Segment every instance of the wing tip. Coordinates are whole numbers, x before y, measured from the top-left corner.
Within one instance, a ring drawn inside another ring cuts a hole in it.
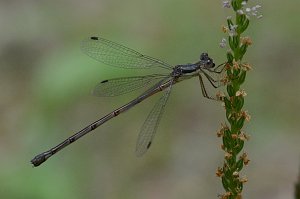
[[[135,153],[137,157],[141,157],[147,152],[150,147],[152,143],[152,141],[150,141],[146,146],[146,147],[137,146]]]

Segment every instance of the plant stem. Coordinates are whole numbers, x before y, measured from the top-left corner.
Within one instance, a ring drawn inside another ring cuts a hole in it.
[[[227,84],[226,88],[227,94],[218,97],[225,103],[226,117],[227,122],[222,125],[221,129],[218,133],[218,137],[222,137],[222,148],[225,152],[225,156],[223,166],[219,167],[216,174],[221,178],[223,186],[225,190],[225,194],[220,195],[220,199],[241,199],[244,185],[247,181],[247,177],[241,177],[240,173],[245,165],[248,165],[249,160],[246,152],[241,153],[244,146],[244,142],[248,140],[249,136],[242,131],[245,121],[249,121],[251,116],[243,109],[246,92],[240,86],[245,82],[247,73],[251,69],[250,65],[242,62],[242,60],[248,48],[252,43],[251,39],[248,37],[241,37],[248,27],[250,22],[249,17],[245,14],[247,10],[243,11],[244,7],[247,3],[247,1],[237,0],[232,0],[230,6],[226,5],[227,7],[232,7],[235,14],[235,22],[229,16],[227,19],[227,27],[223,27],[224,32],[228,33],[228,40],[230,49],[227,53],[226,76],[223,81]],[[227,1],[223,1],[223,5],[229,2]],[[254,10],[260,6],[256,5]]]

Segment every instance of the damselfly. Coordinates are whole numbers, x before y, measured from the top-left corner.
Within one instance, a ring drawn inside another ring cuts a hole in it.
[[[213,59],[209,57],[207,53],[200,54],[200,60],[192,64],[177,65],[173,66],[165,62],[140,53],[124,46],[108,40],[98,37],[90,37],[82,42],[81,49],[89,56],[99,61],[111,66],[135,69],[148,69],[157,67],[169,71],[167,74],[154,74],[142,76],[123,77],[101,81],[93,90],[93,94],[97,96],[115,96],[127,93],[143,87],[147,87],[146,91],[133,100],[109,113],[98,120],[92,123],[54,147],[34,157],[31,162],[35,167],[40,165],[53,155],[67,146],[98,127],[109,120],[128,110],[149,97],[159,92],[163,91],[162,95],[153,108],[144,123],[138,136],[136,144],[136,155],[141,156],[150,148],[170,94],[173,85],[184,80],[194,77],[198,77],[200,82],[201,89],[203,96],[209,99],[216,99],[215,97],[211,97],[207,92],[203,81],[203,77],[207,78],[208,82],[215,88],[221,85],[220,80],[220,75],[224,68],[224,63],[216,67]]]

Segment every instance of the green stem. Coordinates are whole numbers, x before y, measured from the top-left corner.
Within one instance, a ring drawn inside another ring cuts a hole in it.
[[[219,198],[226,199],[241,199],[244,183],[248,180],[244,177],[240,177],[240,173],[245,165],[249,164],[249,160],[246,153],[240,154],[244,146],[244,142],[249,138],[242,130],[245,120],[249,120],[249,116],[246,111],[243,110],[245,93],[244,90],[241,90],[241,86],[245,81],[247,72],[249,68],[242,64],[242,60],[247,50],[247,48],[251,43],[250,38],[241,38],[242,34],[249,26],[249,19],[243,14],[236,12],[243,7],[241,0],[233,0],[232,3],[233,10],[235,11],[235,23],[229,18],[227,22],[230,34],[228,38],[230,48],[230,52],[227,52],[227,63],[226,67],[227,77],[227,84],[226,88],[227,92],[222,99],[225,105],[227,124],[223,126],[218,134],[223,140],[222,148],[225,152],[225,159],[222,167],[218,169],[217,174],[221,178],[225,193]]]

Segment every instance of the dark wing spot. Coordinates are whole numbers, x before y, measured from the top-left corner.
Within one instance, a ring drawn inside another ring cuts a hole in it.
[[[153,142],[149,142],[147,146],[147,149],[149,149],[152,143]]]
[[[108,82],[108,80],[104,80],[100,83],[104,83]]]
[[[99,38],[97,37],[91,37],[92,40],[99,40]]]

